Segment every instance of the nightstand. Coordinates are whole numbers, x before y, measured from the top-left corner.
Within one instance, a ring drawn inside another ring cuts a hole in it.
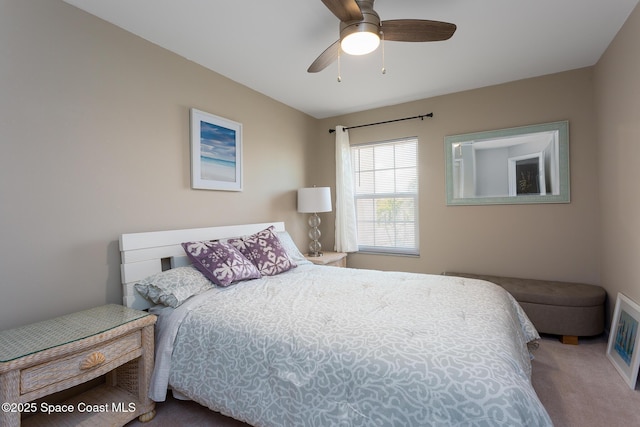
[[[147,397],[154,358],[154,326],[157,316],[118,305],[105,305],[88,310],[10,330],[0,331],[0,405],[0,425],[6,427],[21,426],[21,413],[25,415],[22,424],[30,426],[47,425],[123,425],[137,417],[142,421],[149,421],[155,414],[155,403]],[[106,374],[106,382],[62,403],[41,401],[37,403],[32,401],[86,382]]]
[[[341,252],[323,252],[322,256],[312,257],[314,256],[305,255],[306,259],[317,265],[333,266],[345,268],[347,260],[347,253]]]

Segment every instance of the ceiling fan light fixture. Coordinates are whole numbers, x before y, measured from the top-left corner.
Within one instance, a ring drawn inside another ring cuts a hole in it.
[[[346,26],[341,32],[342,39],[341,42],[341,48],[343,52],[352,55],[364,55],[372,52],[377,49],[380,43],[380,37],[378,33],[378,26],[367,22],[362,22],[357,24]]]
[[[349,35],[342,40],[341,47],[344,52],[351,55],[364,55],[372,52],[377,49],[380,43],[380,37],[376,34],[369,32],[357,32]]]

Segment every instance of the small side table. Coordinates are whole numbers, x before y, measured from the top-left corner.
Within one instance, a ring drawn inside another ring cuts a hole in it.
[[[0,332],[0,402],[3,406],[0,412],[0,425],[6,427],[18,427],[21,423],[21,414],[26,415],[22,423],[29,426],[70,425],[123,425],[137,417],[142,421],[150,421],[155,414],[155,403],[149,399],[148,392],[154,360],[154,325],[157,317],[145,312],[114,304],[107,305],[18,328]],[[62,403],[42,402],[36,404],[35,400],[86,382],[106,374],[106,382]]]
[[[323,252],[323,254],[317,257],[306,255],[305,256],[306,259],[317,265],[332,266],[344,268],[347,266],[347,253],[341,252]]]

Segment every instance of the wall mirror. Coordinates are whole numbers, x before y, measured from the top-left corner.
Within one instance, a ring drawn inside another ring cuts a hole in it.
[[[569,173],[568,121],[556,122],[490,131],[449,136],[445,136],[446,182],[447,205],[513,204],[530,203],[566,203],[570,202]]]

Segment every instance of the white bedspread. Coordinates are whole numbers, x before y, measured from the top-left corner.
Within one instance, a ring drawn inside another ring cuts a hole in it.
[[[164,401],[168,382],[173,389],[210,408],[256,426],[282,427],[287,426],[548,426],[552,424],[530,383],[531,365],[526,343],[540,337],[516,301],[500,287],[483,281],[444,276],[348,269],[303,265],[286,273],[245,282],[226,288],[216,288],[190,300],[158,321],[156,362],[151,393],[152,400]]]

